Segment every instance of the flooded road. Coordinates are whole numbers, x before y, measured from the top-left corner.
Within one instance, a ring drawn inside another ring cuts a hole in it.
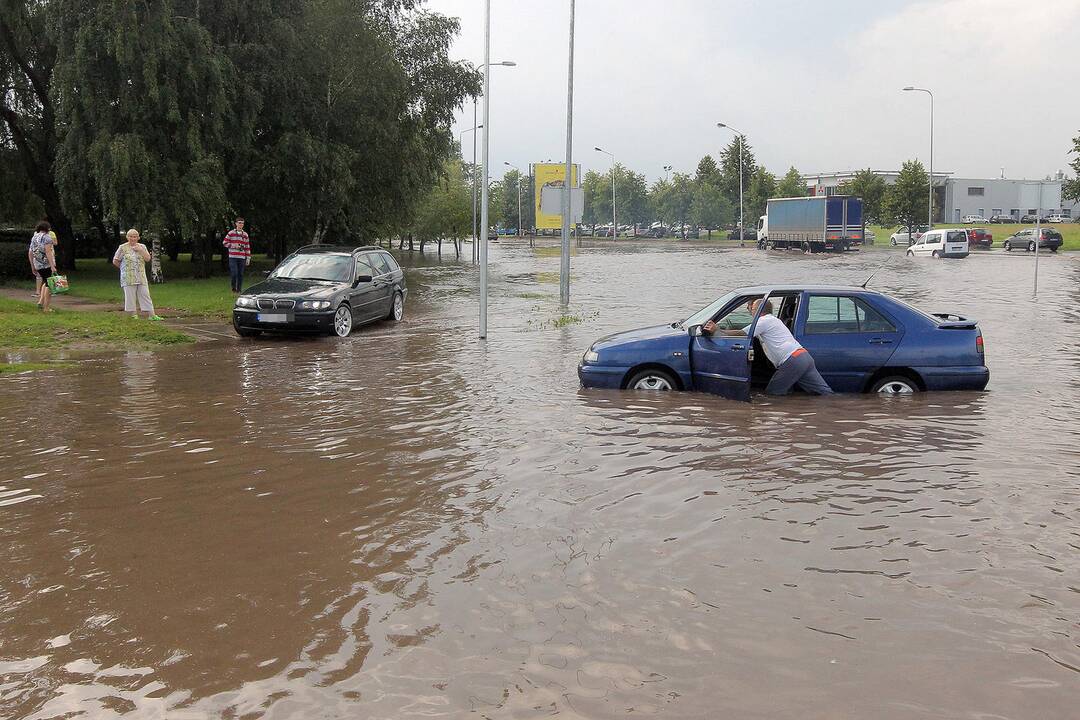
[[[1042,257],[1038,301],[1031,297],[1031,258],[982,253],[961,261],[910,260],[888,252],[812,259],[679,243],[658,249],[629,243],[580,249],[573,259],[573,323],[559,324],[557,250],[493,246],[489,340],[475,340],[475,268],[448,260],[412,262],[405,323],[372,325],[350,338],[228,340],[155,353],[130,351],[84,362],[72,371],[0,379],[0,718],[273,718],[544,717],[797,718],[1076,718],[1080,701],[1080,257]],[[575,363],[591,341],[612,331],[682,318],[733,286],[770,282],[860,283],[889,257],[871,285],[930,311],[958,312],[980,318],[991,375],[988,392],[923,394],[913,397],[756,398],[751,406],[696,393],[644,394],[583,391],[578,386]]]

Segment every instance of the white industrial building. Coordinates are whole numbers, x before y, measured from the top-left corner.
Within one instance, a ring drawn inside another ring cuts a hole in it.
[[[1019,222],[1021,217],[1040,213],[1044,216],[1060,214],[1073,219],[1080,217],[1080,203],[1062,199],[1064,176],[1060,171],[1052,179],[1036,180],[1000,178],[984,179],[953,177],[953,173],[934,171],[935,223],[959,223],[965,215],[978,215],[989,218],[995,215],[1009,215]],[[809,193],[813,195],[833,195],[842,183],[853,178],[857,171],[803,174]],[[874,174],[884,178],[887,184],[895,183],[899,171],[873,170]]]

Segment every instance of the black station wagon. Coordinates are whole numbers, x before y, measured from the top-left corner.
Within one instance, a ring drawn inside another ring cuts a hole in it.
[[[233,311],[233,327],[240,336],[255,336],[264,331],[279,332],[328,332],[346,338],[356,326],[383,319],[398,321],[402,320],[407,290],[403,271],[391,254],[377,247],[367,246],[354,248],[316,245],[303,247],[287,257],[262,281],[245,290],[237,299]]]

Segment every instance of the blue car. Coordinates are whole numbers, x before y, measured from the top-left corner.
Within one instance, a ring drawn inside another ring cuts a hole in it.
[[[985,364],[982,334],[977,322],[957,315],[925,313],[889,296],[860,287],[788,286],[739,287],[682,321],[614,334],[596,341],[584,354],[577,370],[582,385],[587,388],[702,391],[749,402],[751,388],[765,387],[775,370],[756,341],[748,342],[759,317],[748,310],[748,303],[761,297],[769,300],[777,316],[814,358],[818,370],[835,392],[905,394],[933,390],[984,390],[990,373]],[[701,326],[711,319],[724,331],[751,326],[749,337],[702,334]]]

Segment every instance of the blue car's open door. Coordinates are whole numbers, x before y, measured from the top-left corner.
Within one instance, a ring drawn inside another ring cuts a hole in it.
[[[693,380],[695,389],[720,395],[733,400],[750,402],[750,386],[753,345],[752,337],[760,312],[760,308],[753,315],[749,324],[749,335],[723,335],[719,327],[713,335],[697,334],[690,343],[690,357]],[[745,303],[749,299],[743,298],[739,303]]]

